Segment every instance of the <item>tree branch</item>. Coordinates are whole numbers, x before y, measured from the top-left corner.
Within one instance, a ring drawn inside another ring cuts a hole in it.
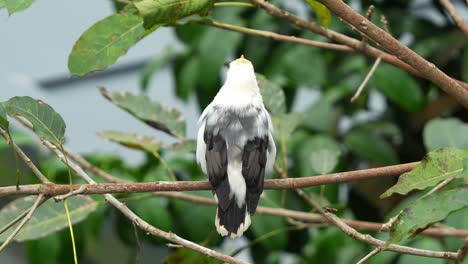
[[[14,238],[20,231],[23,227],[31,218],[33,214],[40,204],[46,200],[45,196],[41,193],[37,198],[35,202],[26,215],[15,229],[0,247],[0,252],[4,250],[8,244],[9,245],[12,242]]]
[[[405,46],[387,32],[380,28],[363,16],[353,10],[341,0],[319,0],[327,7],[345,21],[349,23],[366,36],[400,59],[419,71],[422,77],[431,81],[455,99],[466,108],[468,108],[468,90],[443,72],[434,65],[426,60],[409,48]]]
[[[370,78],[374,73],[380,63],[381,59],[380,57],[376,59],[370,70],[361,84],[357,90],[355,94],[350,100],[351,102],[355,102],[356,101],[366,85],[370,79]]]
[[[273,39],[278,41],[291,42],[313,47],[324,48],[333,50],[346,51],[351,52],[355,50],[345,45],[336,44],[318,41],[310,40],[293,36],[289,36],[280,34],[273,32],[248,28],[219,22],[214,20],[212,21],[203,21],[199,22],[200,24],[207,25],[226,30],[238,32],[243,34],[256,36]]]
[[[464,19],[457,14],[456,10],[449,0],[439,0],[439,1],[443,7],[447,10],[448,13],[455,23],[464,33],[464,34],[468,34],[468,24],[466,23],[465,23]]]
[[[205,255],[216,258],[228,263],[241,264],[245,264],[246,262],[237,259],[205,247],[182,238],[171,232],[166,232],[151,225],[137,215],[132,211],[123,203],[118,200],[110,194],[103,194],[107,202],[108,202],[121,212],[141,229],[150,234],[167,239],[167,240],[199,252]],[[68,164],[73,171],[83,180],[92,185],[98,184],[78,165],[73,160],[68,160]],[[43,144],[53,151],[59,158],[62,162],[66,162],[66,159],[63,153],[54,145],[47,141],[43,140]]]
[[[416,166],[419,162],[412,162],[403,164],[367,169],[322,175],[297,178],[275,179],[271,179],[265,180],[264,189],[288,189],[309,187],[326,184],[332,184],[376,178],[381,177],[395,176],[409,171]],[[208,181],[179,181],[175,182],[167,181],[160,181],[158,182],[141,182],[137,183],[129,182],[90,184],[83,185],[77,184],[73,184],[73,190],[77,190],[85,186],[84,194],[124,193],[147,192],[172,191],[212,190],[211,186]],[[35,184],[31,185],[20,185],[18,190],[15,186],[0,187],[0,197],[11,195],[39,194],[43,194],[51,196],[66,194],[70,191],[70,185],[48,184]]]
[[[419,77],[432,80],[432,75],[430,79],[428,78],[428,74],[418,67],[414,67],[400,59],[400,58],[368,45],[362,45],[362,41],[352,38],[340,33],[319,26],[315,23],[303,20],[287,11],[279,8],[272,4],[263,0],[251,0],[252,3],[261,8],[273,16],[287,20],[292,24],[328,38],[332,40],[350,47],[359,52],[375,59],[379,57],[385,62],[393,65],[409,72],[410,73]],[[465,90],[468,90],[468,84],[451,78],[452,81],[457,83],[459,86],[463,86]],[[370,39],[375,39],[366,35]],[[346,5],[343,2],[342,5]],[[361,32],[365,34],[367,32]],[[468,99],[464,100],[468,101]]]

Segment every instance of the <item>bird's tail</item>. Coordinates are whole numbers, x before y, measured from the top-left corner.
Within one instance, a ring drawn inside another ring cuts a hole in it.
[[[245,203],[239,208],[236,202],[232,201],[230,205],[224,211],[219,204],[218,206],[215,221],[216,228],[218,233],[223,236],[229,236],[233,238],[240,236],[247,230],[251,223],[251,219]]]

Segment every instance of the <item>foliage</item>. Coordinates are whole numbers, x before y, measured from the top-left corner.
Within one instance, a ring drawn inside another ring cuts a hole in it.
[[[163,98],[153,101],[152,77],[164,66],[171,67],[177,96],[183,100],[195,98],[201,110],[209,103],[222,84],[223,63],[243,54],[253,62],[265,105],[272,115],[278,152],[278,165],[292,177],[301,177],[423,160],[413,170],[402,175],[396,183],[384,180],[372,184],[334,185],[307,189],[306,193],[321,203],[338,210],[336,214],[343,217],[380,222],[392,217],[390,237],[378,235],[381,239],[434,250],[458,250],[461,240],[453,237],[448,243],[417,235],[424,229],[442,221],[449,226],[465,223],[468,201],[466,189],[468,145],[466,111],[456,106],[431,85],[399,68],[381,62],[363,93],[353,105],[349,100],[373,63],[361,55],[288,43],[230,32],[210,27],[216,21],[320,41],[325,39],[298,29],[257,8],[233,6],[218,8],[212,0],[183,1],[179,0],[143,0],[121,5],[119,10],[89,27],[76,42],[68,57],[68,67],[71,75],[84,76],[112,65],[140,40],[163,26],[172,26],[178,39],[185,47],[183,52],[167,51],[157,56],[142,70],[139,89],[145,95],[101,89],[102,95],[112,103],[146,124],[175,138],[171,145],[164,145],[157,136],[145,136],[133,132],[107,131],[100,133],[101,137],[144,152],[146,158],[142,164],[129,166],[121,158],[111,155],[93,153],[87,157],[94,165],[122,179],[136,181],[207,180],[194,160],[195,140],[187,138],[185,117],[176,109],[164,105]],[[298,227],[285,218],[256,214],[252,220],[252,225],[245,235],[253,260],[258,263],[279,263],[287,257],[306,263],[319,261],[323,263],[355,263],[371,250],[364,245],[333,228]],[[464,36],[449,24],[443,25],[412,15],[401,19],[402,14],[414,13],[415,8],[406,1],[364,1],[361,6],[376,5],[373,21],[377,23],[379,14],[386,14],[393,35],[399,39],[409,32],[417,40],[407,45],[432,61],[447,74],[466,81],[468,74],[468,48],[460,40]],[[140,194],[118,196],[137,214],[154,226],[214,249],[224,249],[224,240],[217,235],[214,226],[215,207],[179,200]],[[115,214],[99,195],[90,199],[77,196],[69,199],[70,214],[77,234],[78,255],[97,261],[95,249],[102,245],[101,228],[110,224],[117,242],[126,251],[136,252],[139,246],[135,234],[152,247],[165,248],[166,241],[135,231],[130,221],[120,214]],[[29,240],[26,245],[30,263],[68,262],[71,258],[69,234],[64,229],[67,225],[62,206],[48,199],[36,212],[15,240]],[[0,128],[11,131],[9,117],[15,118],[31,127],[38,136],[60,146],[65,138],[65,122],[55,110],[44,102],[28,97],[14,97],[0,105]],[[325,27],[347,35],[357,34],[331,15],[330,11],[318,1],[306,0],[301,10]],[[269,190],[262,197],[260,205],[308,211],[310,207],[292,192]],[[67,183],[67,166],[37,150],[39,167],[51,181]],[[212,263],[213,259],[182,247],[166,253],[168,263]],[[31,205],[33,199],[26,197],[12,201],[0,211],[0,228]],[[398,257],[393,253],[382,253],[375,257],[375,263],[406,263],[417,261],[411,256]],[[0,8],[5,7],[10,14],[21,11],[31,5],[33,1],[0,0]],[[456,177],[450,185],[429,195],[425,195],[441,182]],[[12,131],[13,137],[20,146],[29,143]],[[210,192],[196,191],[197,196],[212,197]],[[435,10],[442,12],[437,3],[427,3]],[[10,229],[0,235],[1,241],[10,233]],[[272,0],[273,4],[287,6],[284,2]],[[21,183],[35,183],[29,177]],[[392,199],[378,200],[394,194]],[[2,160],[6,155],[1,147]],[[134,262],[133,254],[127,262]],[[453,53],[461,56],[446,56]]]

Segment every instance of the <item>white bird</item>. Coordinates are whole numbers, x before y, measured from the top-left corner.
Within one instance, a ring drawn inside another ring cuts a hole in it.
[[[199,122],[200,127],[198,132],[196,158],[204,173],[207,174],[214,191],[214,196],[218,204],[215,220],[216,229],[220,235],[233,237],[240,236],[251,224],[251,216],[255,213],[260,196],[263,191],[264,178],[265,172],[272,169],[276,154],[276,147],[272,136],[273,128],[270,116],[264,106],[252,63],[248,60],[242,57],[230,63],[226,81],[213,100],[202,113]]]

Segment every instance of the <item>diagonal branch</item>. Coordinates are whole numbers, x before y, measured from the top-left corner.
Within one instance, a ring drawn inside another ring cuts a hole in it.
[[[42,194],[40,194],[37,198],[35,202],[26,215],[15,229],[0,247],[0,252],[4,250],[8,244],[9,245],[12,242],[15,237],[21,230],[24,226],[31,218],[33,214],[40,204],[46,200],[47,198]]]
[[[468,90],[456,81],[444,73],[433,64],[423,58],[412,50],[401,43],[387,32],[380,28],[363,16],[353,10],[341,0],[319,0],[327,7],[346,22],[355,27],[358,31],[362,33],[398,58],[410,65],[414,68],[419,70],[422,77],[431,81],[455,99],[466,108],[468,108]]]
[[[277,17],[287,20],[292,24],[328,38],[332,40],[350,47],[363,54],[376,59],[379,57],[385,62],[393,65],[407,71],[412,74],[432,81],[435,77],[425,72],[427,67],[424,68],[414,67],[414,62],[409,63],[407,58],[402,57],[400,53],[394,53],[399,56],[394,56],[386,52],[370,46],[368,45],[362,45],[362,42],[358,40],[332,30],[321,27],[315,23],[303,20],[289,12],[278,7],[264,0],[251,0],[255,5],[263,9],[271,15]],[[468,93],[468,84],[451,78],[446,75],[445,82],[447,78],[451,80],[450,84],[454,83],[463,88],[465,92],[456,89],[457,95],[465,95],[465,98],[457,98],[468,104],[468,97],[464,92]],[[373,37],[366,34],[369,29],[364,32],[360,32],[366,35],[366,37],[375,41]],[[377,43],[384,47],[388,46],[389,44],[382,45],[382,43],[378,42]],[[341,6],[347,6],[339,0],[334,2],[341,2]],[[364,18],[367,25],[371,22]],[[374,30],[377,26],[373,25],[372,30]],[[334,13],[336,10],[329,7]],[[429,68],[435,67],[432,63]],[[381,31],[391,37],[389,34],[381,30]],[[357,28],[362,26],[352,25]],[[327,3],[330,1],[321,1]],[[400,46],[402,44],[397,41]],[[360,19],[359,22],[364,20]]]
[[[265,180],[264,189],[284,189],[303,188],[327,184],[332,184],[376,178],[400,175],[413,169],[420,162],[412,162],[398,165],[344,172],[297,178],[273,179]],[[147,192],[172,191],[211,190],[211,186],[208,181],[161,181],[157,182],[141,182],[137,183],[131,182],[106,183],[98,184],[93,183],[85,185],[85,189],[84,194],[124,193]],[[11,195],[38,194],[44,194],[53,196],[64,194],[70,192],[70,186],[55,184],[51,185],[39,184],[21,185],[18,191],[14,186],[0,187],[0,197]],[[84,186],[79,184],[73,184],[73,190],[76,190]]]
[[[132,211],[123,203],[118,200],[110,194],[104,194],[105,199],[134,223],[141,229],[153,235],[164,238],[164,239],[199,252],[203,254],[223,261],[228,263],[245,264],[246,262],[237,259],[205,247],[182,238],[171,232],[166,232],[151,225],[137,215]],[[74,161],[68,160],[68,164],[73,171],[83,180],[90,184],[97,184],[79,165],[77,165]],[[65,161],[65,157],[61,151],[55,146],[49,142],[44,140],[43,144],[53,151],[64,163]]]
[[[447,10],[448,13],[455,23],[464,33],[464,34],[468,34],[468,24],[466,23],[465,23],[464,19],[457,14],[456,10],[449,0],[439,0],[439,1],[443,7]]]

